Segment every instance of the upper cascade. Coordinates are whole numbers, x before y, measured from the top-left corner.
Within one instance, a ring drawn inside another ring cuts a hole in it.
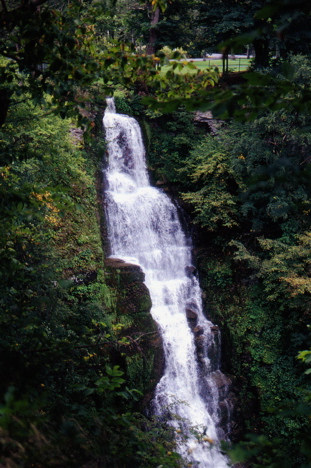
[[[109,169],[107,176],[110,191],[118,193],[124,193],[133,191],[138,187],[149,186],[149,182],[145,159],[145,152],[140,129],[138,122],[133,118],[126,115],[116,114],[113,101],[110,101],[104,117],[104,124],[106,131],[106,138],[108,145],[108,151],[109,155],[114,154],[113,158],[109,157]]]

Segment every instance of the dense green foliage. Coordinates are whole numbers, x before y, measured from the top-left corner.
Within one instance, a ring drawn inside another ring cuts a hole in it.
[[[304,111],[303,102],[299,112],[294,99],[284,101],[278,110],[261,110],[252,121],[226,121],[211,133],[201,136],[196,143],[192,138],[199,130],[186,130],[180,135],[175,122],[188,120],[192,117],[183,110],[171,117],[171,123],[167,125],[167,117],[160,117],[156,123],[150,122],[156,139],[161,120],[167,130],[159,145],[152,145],[151,164],[158,161],[157,176],[182,194],[182,198],[191,209],[193,222],[196,226],[196,256],[202,286],[206,294],[206,307],[213,320],[223,327],[224,352],[223,361],[225,369],[234,376],[239,401],[234,418],[244,433],[251,433],[250,438],[231,452],[234,461],[248,461],[252,467],[310,467],[310,406],[308,381],[297,359],[298,352],[309,347],[310,299],[311,217],[310,152],[311,148],[310,117]],[[295,67],[293,82],[308,88],[310,63],[307,57],[297,56],[291,59]],[[166,153],[166,140],[178,142],[182,136],[187,142],[187,147],[175,147]],[[241,433],[232,435],[239,440]]]
[[[298,53],[310,54],[310,8],[304,0],[260,1],[206,0],[143,1],[67,2],[39,0],[19,4],[11,0],[2,0],[0,14],[0,213],[0,347],[1,351],[0,464],[6,467],[90,466],[127,467],[181,466],[174,449],[173,434],[165,424],[142,416],[140,401],[154,385],[154,342],[148,338],[156,332],[148,314],[151,299],[135,282],[125,283],[104,265],[96,185],[103,148],[99,110],[103,110],[105,96],[120,88],[116,102],[120,111],[138,116],[143,123],[154,180],[169,187],[183,199],[196,227],[197,261],[210,315],[222,326],[225,348],[223,361],[225,369],[234,377],[239,400],[234,417],[240,432],[232,435],[237,441],[248,432],[250,437],[231,451],[232,459],[249,462],[251,467],[310,467],[310,391],[303,365],[295,357],[310,363],[310,176],[310,57]],[[254,67],[262,71],[245,74],[234,86],[220,78],[215,69],[202,74],[192,63],[174,62],[163,73],[159,68],[164,54],[144,56],[151,38],[155,49],[180,47],[191,55],[213,50],[220,41],[223,52],[239,52],[252,45],[256,52]],[[209,136],[188,111],[199,107],[212,110],[227,121]],[[79,136],[72,129],[83,124],[87,132]],[[139,295],[139,311],[129,297]]]
[[[289,54],[310,54],[310,6],[303,0],[296,1],[290,0],[275,1],[271,0],[212,0],[174,0],[166,2],[166,9],[161,11],[155,25],[152,24],[151,3],[156,6],[157,2],[138,2],[134,0],[125,3],[120,0],[116,9],[114,19],[118,21],[118,29],[120,36],[125,37],[135,45],[138,51],[145,52],[150,38],[150,31],[154,29],[156,51],[167,45],[171,49],[182,47],[190,57],[201,57],[207,52],[216,52],[219,48],[222,52],[237,54],[246,52],[254,57],[255,67],[266,67],[271,60],[288,57]]]
[[[81,466],[90,462],[107,466],[153,466],[161,462],[167,466],[176,466],[178,457],[173,451],[172,434],[166,427],[155,420],[148,420],[141,414],[139,400],[152,389],[154,358],[151,338],[156,329],[149,315],[150,299],[138,291],[140,309],[131,314],[130,304],[121,300],[125,291],[137,288],[132,282],[124,287],[119,279],[114,284],[105,268],[99,222],[101,211],[97,201],[95,174],[99,171],[104,150],[101,125],[97,139],[95,118],[90,143],[84,145],[81,133],[76,133],[73,122],[61,119],[34,104],[26,96],[16,109],[10,108],[5,124],[1,128],[2,167],[0,173],[1,206],[0,251],[1,357],[0,458],[2,467],[29,466]]]

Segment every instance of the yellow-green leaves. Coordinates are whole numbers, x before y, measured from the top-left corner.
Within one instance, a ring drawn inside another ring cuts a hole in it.
[[[309,366],[311,366],[311,350],[304,350],[306,351],[302,351],[298,354],[297,358],[302,360],[303,362]],[[305,371],[305,374],[311,374],[311,367]],[[311,395],[310,396],[311,398]]]
[[[230,165],[230,159],[226,153],[212,149],[213,143],[210,146],[210,138],[206,138],[193,152],[193,157],[192,161],[188,163],[185,169],[197,190],[183,194],[183,199],[193,205],[195,216],[195,221],[205,227],[212,231],[216,231],[220,226],[230,228],[239,224],[238,215],[237,199],[234,188],[238,185],[234,179],[234,173]]]

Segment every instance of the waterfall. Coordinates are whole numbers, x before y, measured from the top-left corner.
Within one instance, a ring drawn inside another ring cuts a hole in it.
[[[154,414],[167,419],[176,430],[177,450],[193,468],[224,468],[228,466],[226,457],[221,453],[219,446],[219,438],[225,438],[224,430],[219,427],[220,415],[219,390],[226,387],[226,379],[219,369],[219,362],[217,339],[217,328],[203,316],[200,286],[191,266],[191,243],[183,231],[176,207],[163,191],[150,186],[146,165],[144,148],[140,128],[136,120],[126,115],[116,114],[113,99],[108,99],[106,112],[103,119],[108,147],[109,162],[105,173],[106,185],[106,213],[111,255],[132,263],[140,265],[145,274],[145,281],[150,293],[152,304],[151,314],[158,325],[163,341],[165,360],[165,372],[156,388],[152,407]]]

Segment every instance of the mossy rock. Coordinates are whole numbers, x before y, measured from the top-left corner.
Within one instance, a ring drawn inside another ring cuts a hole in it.
[[[105,268],[106,282],[116,292],[116,312],[117,320],[123,324],[122,335],[130,339],[130,344],[125,347],[124,352],[126,355],[126,373],[130,380],[144,395],[142,406],[146,406],[152,397],[154,388],[163,374],[164,358],[162,342],[157,325],[150,313],[152,304],[148,288],[144,283],[145,275],[140,266],[128,263],[120,259],[114,258],[108,258],[105,262]]]
[[[117,314],[131,316],[134,320],[147,318],[147,322],[153,321],[150,314],[150,311],[152,304],[148,288],[144,283],[145,276],[140,266],[124,262],[121,259],[110,258],[106,260],[105,266],[106,266],[107,283],[111,286],[117,289],[118,294],[117,305]],[[140,327],[144,324],[140,323]]]

